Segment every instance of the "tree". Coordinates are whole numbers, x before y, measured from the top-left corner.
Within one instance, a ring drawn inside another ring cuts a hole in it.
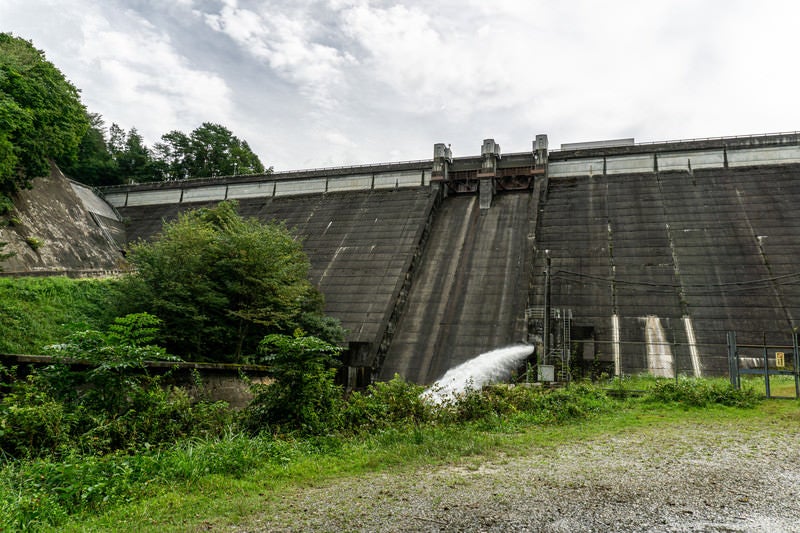
[[[47,61],[43,52],[35,48],[31,42],[5,33],[0,33],[0,193],[10,193],[29,185],[31,179],[49,174],[49,160],[53,159],[61,164],[70,164],[76,160],[80,143],[89,125],[85,109],[80,100],[79,92],[51,62]]]
[[[242,218],[237,212],[236,202],[223,202],[215,207],[186,212],[164,226],[161,235],[153,242],[139,242],[131,247],[128,256],[138,273],[130,278],[128,290],[130,310],[150,312],[164,321],[162,341],[170,352],[188,359],[207,359],[221,361],[243,361],[253,356],[261,339],[269,333],[290,333],[299,327],[330,342],[342,340],[342,329],[334,320],[322,315],[322,296],[308,280],[309,262],[300,242],[283,225]]]
[[[189,151],[187,155],[189,172],[192,177],[204,177],[241,174],[251,174],[264,172],[264,167],[258,158],[251,150],[248,144],[234,136],[230,130],[218,124],[204,123],[192,131],[189,137]]]
[[[189,177],[191,171],[189,155],[191,151],[191,140],[185,133],[175,130],[161,136],[161,142],[154,145],[155,158],[161,162],[165,171],[161,179],[185,179]]]
[[[162,136],[161,141],[155,145],[156,158],[162,162],[166,170],[165,179],[179,179],[244,174],[264,173],[264,167],[257,155],[253,153],[248,144],[234,136],[230,130],[218,124],[204,123],[187,135],[179,131],[172,131]]]
[[[243,419],[245,426],[255,433],[265,430],[280,431],[299,431],[306,434],[319,434],[338,429],[341,424],[342,389],[334,383],[340,348],[313,336],[306,336],[300,330],[293,336],[272,334],[265,337],[259,345],[260,361],[269,364],[274,383],[255,387],[256,394]]]
[[[109,149],[106,139],[103,118],[98,114],[91,112],[88,116],[90,125],[80,142],[77,159],[73,164],[62,166],[61,170],[74,180],[93,186],[112,185],[122,183],[117,163]]]
[[[131,128],[126,135],[115,123],[112,135],[112,154],[116,162],[120,179],[124,181],[143,182],[158,181],[162,178],[157,170],[159,166],[152,156],[151,151],[144,142],[143,138],[138,132],[136,128]]]

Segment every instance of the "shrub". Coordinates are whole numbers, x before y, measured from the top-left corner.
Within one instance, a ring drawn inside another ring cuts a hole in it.
[[[334,381],[340,348],[313,336],[306,336],[298,330],[294,337],[275,334],[264,337],[259,348],[262,362],[270,366],[274,382],[267,385],[257,385],[253,386],[254,398],[244,413],[243,426],[253,433],[265,431],[276,432],[298,432],[309,435],[322,434],[339,429],[341,424],[342,389]]]
[[[392,426],[415,425],[429,421],[432,417],[432,408],[424,402],[421,397],[424,387],[406,382],[399,375],[395,375],[393,379],[387,382],[378,382],[370,385],[365,392],[353,392],[346,401],[343,413],[343,428],[354,432],[388,428]]]
[[[656,401],[668,403],[676,403],[691,407],[705,407],[711,404],[719,404],[727,406],[749,408],[754,407],[760,400],[760,395],[752,388],[737,389],[729,382],[712,381],[701,379],[682,378],[678,380],[660,380],[648,391],[647,398],[651,401]]]
[[[611,409],[613,403],[601,389],[588,384],[576,384],[567,388],[551,390],[536,387],[497,385],[486,387],[483,391],[468,389],[466,393],[444,403],[439,410],[439,419],[448,422],[456,422],[489,419],[493,417],[523,415],[534,422],[543,423],[554,423],[587,417]]]
[[[192,402],[184,389],[163,385],[161,377],[149,376],[144,365],[145,360],[170,358],[161,348],[147,344],[157,332],[158,319],[145,313],[118,318],[108,333],[88,330],[72,334],[66,343],[51,346],[58,362],[28,376],[24,381],[14,380],[11,373],[4,372],[11,391],[0,402],[0,447],[10,457],[37,457],[66,454],[72,449],[91,454],[112,452],[116,450],[135,450],[170,444],[184,437],[217,435],[232,421],[226,403]],[[93,365],[89,370],[76,370],[70,365],[77,360]]]
[[[225,362],[247,362],[259,351],[259,342],[268,334],[289,334],[299,327],[329,342],[337,342],[343,338],[343,330],[334,319],[323,317],[323,297],[308,279],[310,265],[301,243],[284,225],[243,218],[238,214],[236,202],[225,201],[212,208],[192,210],[165,224],[159,238],[151,242],[139,242],[131,246],[128,259],[137,269],[136,275],[126,278],[127,286],[123,298],[131,310],[152,312],[166,321],[160,340],[172,352],[193,360],[204,358]]]
[[[14,457],[31,457],[44,452],[51,453],[69,444],[71,435],[75,425],[75,416],[68,412],[64,405],[50,396],[37,385],[37,377],[32,375],[23,381],[13,383],[10,387],[11,391],[0,400],[0,448],[4,455]]]
[[[34,251],[38,250],[44,243],[44,241],[39,238],[30,236],[32,237],[26,237],[25,241]]]
[[[0,192],[0,216],[8,214],[14,207],[13,201],[6,195]]]

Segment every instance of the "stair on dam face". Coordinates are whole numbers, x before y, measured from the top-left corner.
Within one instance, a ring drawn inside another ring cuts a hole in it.
[[[387,380],[398,374],[407,380],[422,384],[432,383],[450,368],[492,349],[522,341],[525,335],[524,318],[529,272],[527,240],[530,230],[530,211],[536,208],[532,193],[514,193],[497,196],[489,210],[480,210],[476,196],[458,196],[445,199],[436,213],[424,254],[414,276],[405,310],[399,322],[379,376],[380,380]]]

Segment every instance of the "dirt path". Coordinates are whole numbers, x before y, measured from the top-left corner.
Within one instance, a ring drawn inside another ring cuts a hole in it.
[[[732,423],[711,427],[692,423],[641,428],[626,434],[607,435],[557,448],[533,449],[519,457],[469,458],[464,463],[405,472],[380,473],[335,480],[324,485],[295,490],[250,523],[240,525],[238,531],[504,531],[583,532],[597,531],[752,532],[800,532],[800,416],[796,426],[760,424],[758,428],[743,428]]]

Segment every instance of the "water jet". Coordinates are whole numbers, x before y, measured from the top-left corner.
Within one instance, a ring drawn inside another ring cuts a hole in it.
[[[422,393],[422,398],[437,405],[449,399],[454,398],[470,389],[479,389],[484,386],[510,379],[512,372],[518,368],[524,361],[534,353],[534,346],[525,344],[517,344],[483,353],[461,364],[450,369],[432,385]]]

